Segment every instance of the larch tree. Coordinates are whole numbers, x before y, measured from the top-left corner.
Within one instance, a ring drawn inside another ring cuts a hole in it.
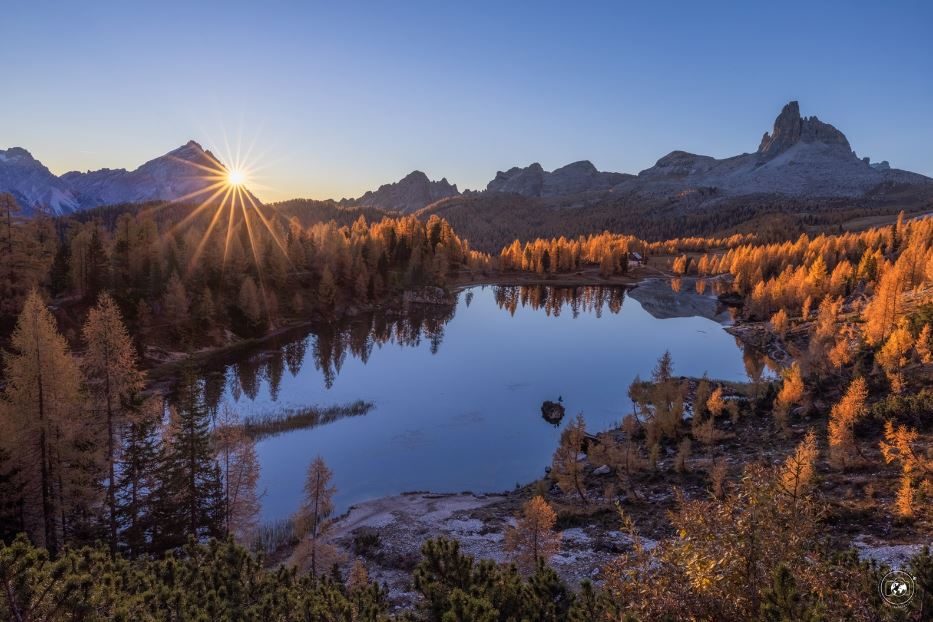
[[[295,555],[308,560],[311,575],[317,575],[318,561],[329,553],[328,547],[322,546],[321,538],[325,535],[330,525],[330,516],[334,510],[333,497],[337,488],[331,484],[332,472],[319,455],[311,463],[308,468],[305,485],[305,497],[297,517],[297,522],[301,533],[305,534],[302,545]]]
[[[535,496],[523,505],[522,512],[517,518],[517,524],[506,533],[504,546],[507,553],[511,555],[521,570],[528,573],[533,572],[540,560],[545,562],[560,550],[561,533],[554,531],[557,515],[543,497]]]
[[[246,542],[255,532],[257,526],[260,507],[257,492],[257,486],[259,478],[259,462],[256,454],[254,441],[246,435],[240,423],[238,415],[228,404],[224,402],[214,432],[214,440],[222,477],[225,531],[241,543]]]
[[[578,460],[578,455],[581,451],[586,436],[585,421],[582,414],[578,414],[575,420],[569,423],[562,432],[558,447],[553,457],[552,476],[564,493],[570,495],[574,494],[578,495],[583,504],[587,504],[586,494],[583,488],[583,466],[582,461]]]
[[[177,273],[173,273],[168,282],[163,299],[163,313],[167,322],[176,330],[182,326],[187,320],[190,303],[186,289],[183,282]]]
[[[243,280],[239,290],[238,299],[238,306],[243,315],[252,326],[258,326],[262,320],[263,312],[262,305],[260,301],[260,293],[252,277],[246,276]]]
[[[772,328],[776,334],[783,338],[786,334],[789,324],[788,316],[785,310],[782,308],[771,316],[770,323]]]
[[[818,456],[815,433],[811,428],[792,454],[786,459],[779,476],[778,483],[781,490],[790,497],[794,515],[796,515],[798,503],[812,488],[815,471],[815,463]]]
[[[800,404],[804,395],[805,387],[800,367],[795,361],[790,368],[785,371],[782,387],[776,398],[774,408],[774,415],[782,429],[786,429],[791,409],[796,405]]]
[[[933,363],[933,335],[931,335],[931,324],[926,323],[920,331],[915,344],[915,348],[922,364],[927,364]]]
[[[336,285],[333,273],[328,266],[325,266],[318,286],[318,300],[325,308],[329,308],[334,303],[336,295]]]
[[[80,370],[77,362],[69,352],[65,340],[58,332],[55,321],[37,292],[33,289],[27,297],[11,337],[11,352],[4,355],[4,375],[6,382],[0,404],[0,413],[12,434],[4,440],[18,459],[24,492],[26,527],[36,542],[46,547],[53,555],[58,551],[63,528],[65,485],[70,479],[64,471],[71,467],[66,457],[70,443],[80,430],[81,422],[74,416],[80,409]]]
[[[896,428],[891,420],[885,422],[884,440],[880,442],[880,448],[884,459],[887,464],[899,461],[901,468],[901,483],[895,498],[895,508],[898,515],[902,517],[910,517],[914,515],[915,507],[915,480],[920,481],[924,486],[929,487],[933,472],[933,459],[924,454],[923,450],[915,447],[919,436],[918,431],[899,424]]]
[[[874,296],[864,310],[865,327],[864,331],[868,342],[873,345],[884,341],[896,324],[897,319],[902,315],[904,303],[902,293],[906,277],[903,263],[898,261],[884,270],[875,291]]]
[[[891,385],[893,392],[899,393],[903,390],[904,380],[901,371],[909,362],[909,357],[914,345],[914,341],[906,322],[901,322],[899,326],[891,333],[876,356],[876,360],[884,371]]]
[[[111,553],[116,553],[118,533],[116,465],[118,458],[119,438],[135,395],[143,388],[144,377],[138,368],[135,349],[123,322],[121,314],[112,297],[104,292],[99,298],[96,306],[90,310],[83,328],[83,338],[87,346],[83,361],[86,383],[94,410],[102,415],[105,422],[107,479],[106,494],[109,516],[109,542]]]
[[[865,403],[868,393],[866,381],[861,376],[852,381],[843,397],[831,409],[828,426],[830,462],[837,468],[844,469],[851,461],[853,453],[858,451],[854,435],[854,424],[865,414]]]

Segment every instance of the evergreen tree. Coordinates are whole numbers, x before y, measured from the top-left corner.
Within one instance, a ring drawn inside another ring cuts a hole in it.
[[[161,401],[154,399],[143,403],[134,408],[123,436],[120,467],[117,482],[117,507],[119,523],[121,527],[120,540],[130,556],[137,556],[147,551],[156,528],[155,494],[157,489],[160,465],[160,438],[162,414]]]
[[[153,543],[155,550],[166,550],[178,547],[189,537],[201,540],[210,537],[219,537],[224,531],[221,473],[212,450],[210,419],[198,381],[189,371],[181,379],[171,408],[168,432],[163,445],[156,500],[157,529]]]
[[[759,620],[763,622],[821,622],[826,619],[820,615],[815,607],[809,604],[804,597],[798,590],[795,579],[787,567],[782,565],[778,568],[771,586],[763,595]]]

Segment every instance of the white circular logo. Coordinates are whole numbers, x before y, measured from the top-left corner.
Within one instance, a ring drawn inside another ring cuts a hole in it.
[[[906,572],[899,570],[894,570],[886,574],[881,580],[879,587],[880,594],[883,600],[890,605],[898,607],[902,607],[908,604],[913,597],[915,592],[915,581],[913,577]]]

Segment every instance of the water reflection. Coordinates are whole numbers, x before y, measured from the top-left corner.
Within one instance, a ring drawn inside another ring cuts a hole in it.
[[[606,306],[612,314],[617,314],[621,311],[626,289],[617,286],[607,287],[598,286],[574,287],[556,287],[545,285],[523,285],[521,286],[498,286],[494,288],[494,296],[499,307],[506,309],[513,317],[519,305],[536,310],[543,310],[547,316],[559,317],[566,306],[574,319],[582,313],[594,313],[598,319]]]
[[[681,293],[673,293],[668,283],[646,283],[631,291],[616,287],[578,287],[516,286],[474,287],[460,293],[457,305],[413,305],[407,309],[366,313],[281,337],[257,349],[235,353],[202,371],[204,394],[211,409],[227,399],[244,418],[364,401],[375,406],[364,416],[316,419],[317,427],[292,431],[262,440],[257,448],[261,463],[264,519],[276,519],[291,514],[301,496],[301,475],[314,455],[322,455],[336,475],[338,512],[356,501],[411,490],[460,491],[496,491],[538,478],[548,463],[564,423],[555,428],[541,421],[542,402],[562,398],[569,414],[583,412],[590,430],[601,430],[618,423],[632,409],[625,390],[636,376],[646,377],[663,350],[671,350],[677,374],[736,380],[756,379],[767,373],[766,362],[741,348],[722,327],[723,316],[711,288],[701,295],[685,278]]]

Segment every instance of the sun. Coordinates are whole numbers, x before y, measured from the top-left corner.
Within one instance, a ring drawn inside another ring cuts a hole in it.
[[[237,187],[244,185],[245,181],[245,175],[240,170],[233,169],[228,172],[227,177],[227,185]]]

